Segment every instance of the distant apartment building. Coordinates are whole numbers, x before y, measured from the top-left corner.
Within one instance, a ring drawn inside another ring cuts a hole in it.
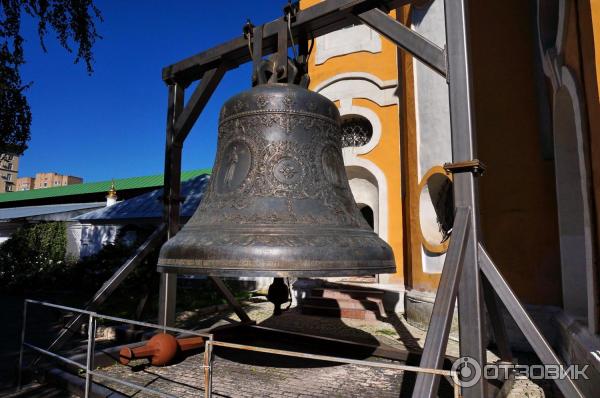
[[[19,191],[26,191],[34,188],[35,177],[18,177],[16,183],[16,190]]]
[[[0,154],[0,193],[5,192],[10,192],[15,190],[17,178],[18,171],[19,157],[8,154]]]
[[[83,183],[83,179],[79,177],[58,174],[58,173],[51,172],[49,173],[36,173],[35,177],[21,177],[16,180],[16,190],[21,191],[25,191],[33,189],[38,189],[70,185]]]

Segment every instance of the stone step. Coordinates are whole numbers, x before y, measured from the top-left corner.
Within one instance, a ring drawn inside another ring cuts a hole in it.
[[[328,316],[343,318],[360,319],[377,319],[377,317],[385,317],[385,311],[381,301],[345,299],[321,297],[309,297],[302,300],[301,305],[301,311],[306,314]]]
[[[312,297],[319,297],[341,299],[356,299],[360,300],[368,298],[374,301],[377,300],[383,300],[384,292],[379,290],[367,290],[355,289],[321,288],[313,288],[310,293]]]
[[[330,317],[351,319],[370,320],[376,320],[377,318],[376,314],[371,311],[367,311],[363,309],[348,309],[328,307],[317,306],[311,305],[304,305],[300,308],[302,313],[308,315],[325,316]]]

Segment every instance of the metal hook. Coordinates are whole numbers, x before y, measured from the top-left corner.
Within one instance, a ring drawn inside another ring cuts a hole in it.
[[[298,62],[298,56],[293,37],[291,29],[291,22],[293,18],[295,18],[297,12],[299,8],[299,3],[297,2],[292,3],[292,1],[288,0],[287,5],[283,8],[284,13],[284,17],[287,21],[287,25],[289,37],[291,42],[292,49],[294,54],[294,60]]]
[[[248,42],[248,47],[250,55],[253,59],[252,37],[253,37],[254,26],[248,18],[247,21],[243,27],[243,30],[244,38],[246,38]]]

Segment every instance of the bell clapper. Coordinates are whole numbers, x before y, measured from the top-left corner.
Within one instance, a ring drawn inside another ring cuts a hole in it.
[[[276,277],[273,281],[268,290],[267,299],[274,304],[274,315],[280,315],[282,312],[281,305],[285,303],[289,300],[289,289],[282,277]]]

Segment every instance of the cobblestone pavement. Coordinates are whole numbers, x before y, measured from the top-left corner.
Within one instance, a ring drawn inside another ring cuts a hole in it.
[[[284,366],[266,366],[252,361],[249,357],[258,354],[237,351],[238,358],[236,359],[222,351],[215,350],[213,377],[213,395],[217,397],[343,397],[393,397],[406,396],[414,380],[414,374],[393,370],[353,365],[337,365],[318,363],[293,363],[294,359],[284,360]],[[272,317],[272,306],[262,301],[247,305],[247,310],[251,318],[261,325],[286,330],[374,344],[378,343],[418,352],[422,347],[425,336],[424,332],[409,325],[399,317],[385,318],[377,321],[347,320],[303,315],[293,309],[278,317]],[[165,367],[147,367],[143,361],[132,362],[129,366],[114,365],[98,371],[124,379],[130,382],[183,398],[201,396],[204,386],[202,370],[202,353],[189,357],[177,364]],[[524,397],[543,397],[544,393],[540,387],[528,380],[517,380],[509,392],[511,398]],[[151,394],[106,381],[104,384],[129,396],[149,398]],[[178,319],[180,328],[201,324],[203,320],[194,319],[190,314],[182,314]],[[458,342],[449,341],[447,355],[458,356]],[[221,318],[235,320],[236,316],[226,312]],[[488,361],[498,360],[496,356],[488,351]],[[453,396],[449,389],[443,396]]]
[[[243,364],[216,356],[213,371],[213,396],[218,397],[372,397],[399,397],[401,388],[402,373],[398,371],[351,365],[305,368],[280,368]],[[113,366],[102,371],[114,376],[118,376],[128,381],[180,397],[198,397],[204,389],[203,376],[201,372],[202,355],[194,355],[176,365],[160,368],[150,368],[136,372],[124,366]],[[106,384],[130,396],[149,397],[153,395],[144,392],[136,394],[137,390],[108,383]]]

